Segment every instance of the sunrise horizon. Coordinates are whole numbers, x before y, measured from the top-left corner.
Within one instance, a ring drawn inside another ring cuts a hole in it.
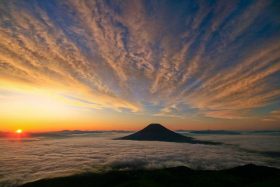
[[[148,123],[144,124],[135,126],[137,127],[129,128],[81,128],[63,128],[43,129],[45,130],[39,129],[34,129],[16,128],[9,130],[1,130],[0,133],[15,133],[18,129],[22,129],[23,132],[30,133],[45,133],[52,132],[71,131],[85,131],[83,132],[92,131],[100,132],[107,131],[133,131],[137,131],[151,123]],[[280,131],[280,128],[240,128],[235,128],[225,129],[217,127],[218,128],[209,128],[205,127],[199,128],[185,128],[175,127],[169,124],[164,124],[163,122],[163,125],[174,131],[238,131],[242,132],[242,131],[246,132],[247,131]]]

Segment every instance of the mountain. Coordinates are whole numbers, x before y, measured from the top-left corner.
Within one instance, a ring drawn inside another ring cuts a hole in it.
[[[124,137],[118,138],[116,139],[121,140],[128,140],[147,141],[155,141],[174,142],[186,143],[199,144],[214,144],[214,145],[219,144],[221,143],[206,141],[195,140],[195,139],[191,137],[187,137],[172,131],[166,128],[160,124],[151,124],[149,125],[143,129],[135,133]]]
[[[43,179],[22,185],[21,187],[65,187],[63,186],[72,187],[129,187],[134,186],[149,187],[153,186],[162,187],[179,187],[186,186],[190,187],[205,186],[209,187],[210,186],[221,187],[225,186],[230,187],[259,187],[280,186],[280,170],[275,168],[260,166],[250,164],[248,165],[240,166],[235,168],[223,170],[195,170],[182,166],[171,168],[167,168],[150,170],[115,170],[103,173],[88,173],[50,179]]]

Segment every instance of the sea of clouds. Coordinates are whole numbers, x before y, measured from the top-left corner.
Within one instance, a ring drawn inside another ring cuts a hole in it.
[[[133,169],[148,169],[179,166],[186,166],[193,169],[208,169],[215,170],[229,168],[250,163],[260,165],[271,166],[280,168],[280,138],[279,134],[267,133],[228,135],[210,135],[212,134],[199,135],[189,134],[198,139],[215,141],[224,143],[221,145],[211,145],[180,143],[115,140],[112,139],[128,134],[119,132],[102,132],[78,133],[64,132],[53,134],[41,134],[21,141],[12,139],[0,138],[0,186],[12,186],[44,178],[62,176],[86,172],[103,172],[114,169],[120,170]]]

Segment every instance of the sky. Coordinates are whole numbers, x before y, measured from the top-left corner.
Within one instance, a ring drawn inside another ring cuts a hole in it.
[[[276,0],[209,1],[127,0],[81,1],[71,0],[64,1],[58,0],[0,0],[0,131],[13,131],[19,128],[29,131],[47,131],[68,129],[95,130],[137,130],[152,122],[158,122],[172,129],[204,129],[247,130],[280,129],[280,18],[279,14],[280,2]]]

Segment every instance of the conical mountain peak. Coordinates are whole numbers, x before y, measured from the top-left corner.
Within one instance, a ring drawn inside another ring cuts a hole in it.
[[[156,123],[152,123],[150,124],[145,128],[166,128],[160,124]]]
[[[142,128],[142,132],[143,130],[147,130],[160,131],[164,130],[166,130],[164,131],[169,130],[163,126],[163,125],[155,123],[152,123],[150,124],[143,129]]]
[[[118,138],[120,140],[128,140],[147,141],[156,141],[175,142],[195,143],[210,144],[216,144],[218,143],[212,142],[210,142],[195,140],[193,138],[184,136],[175,132],[172,131],[163,126],[163,125],[155,123],[152,123],[143,129],[135,133],[124,137]]]

